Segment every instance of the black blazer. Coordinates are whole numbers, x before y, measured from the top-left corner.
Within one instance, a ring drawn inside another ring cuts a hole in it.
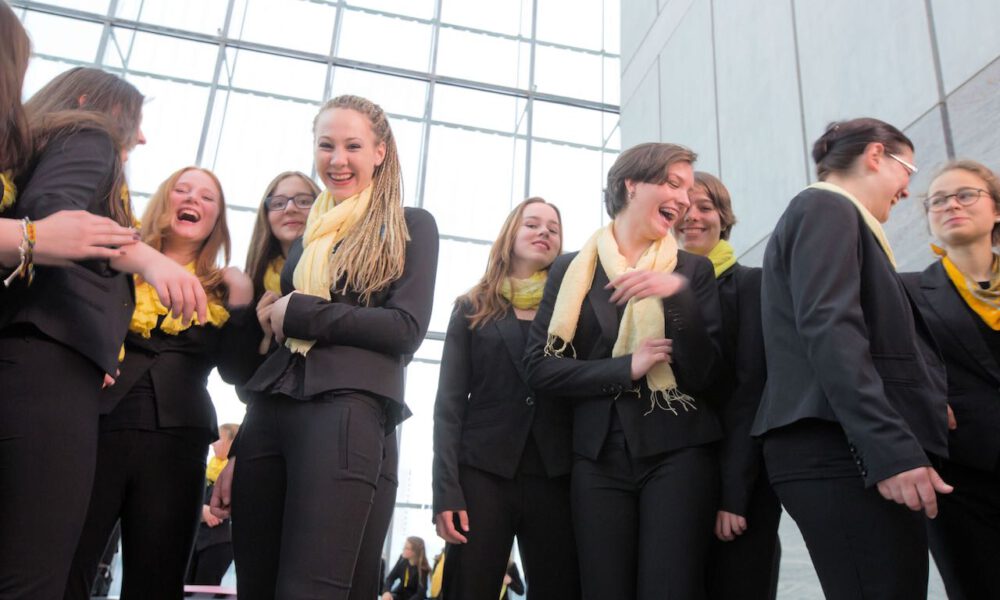
[[[223,380],[231,384],[242,383],[250,375],[235,355],[234,348],[254,347],[259,341],[259,328],[252,327],[251,321],[256,322],[255,307],[249,306],[231,310],[231,317],[221,329],[213,326],[193,326],[175,335],[167,334],[158,329],[153,330],[149,339],[130,331],[126,338],[126,353],[115,385],[103,390],[100,399],[101,414],[109,414],[146,372],[150,373],[156,398],[157,421],[161,428],[185,427],[205,429],[211,439],[216,439],[218,430],[215,409],[207,388],[207,380],[211,370],[217,366]]]
[[[671,365],[680,389],[697,400],[697,410],[686,410],[677,406],[677,415],[658,409],[644,416],[650,407],[650,392],[643,377],[640,397],[631,392],[631,355],[612,358],[611,353],[618,334],[621,313],[609,300],[612,290],[605,290],[609,279],[599,261],[590,290],[583,303],[573,344],[578,358],[546,356],[544,352],[548,329],[559,288],[568,266],[577,253],[560,256],[551,267],[543,299],[530,330],[526,359],[529,385],[537,392],[558,401],[571,402],[573,409],[573,452],[596,461],[610,427],[612,410],[615,405],[631,454],[636,457],[652,456],[672,450],[716,441],[722,436],[716,408],[704,395],[718,373],[721,322],[717,287],[711,262],[702,257],[679,250],[675,273],[685,276],[690,282],[680,293],[663,300],[666,337],[673,339],[673,361]]]
[[[34,282],[29,287],[20,282],[4,295],[0,308],[0,329],[13,324],[31,324],[47,336],[70,347],[95,363],[106,373],[114,374],[118,365],[119,352],[134,308],[132,280],[131,276],[111,269],[108,260],[78,261],[62,267],[36,266]],[[35,157],[18,179],[19,194],[11,216],[18,218],[27,217],[37,220],[63,210],[86,210],[97,215],[109,217],[108,196],[113,185],[113,172],[117,151],[108,133],[96,130],[82,130],[53,139],[43,152]]]
[[[373,296],[370,306],[360,306],[357,293],[334,294],[330,301],[304,294],[294,294],[288,304],[284,322],[284,332],[288,337],[317,340],[306,356],[303,385],[305,393],[310,396],[333,390],[347,389],[364,391],[394,401],[390,426],[411,414],[404,404],[404,367],[422,342],[430,321],[434,292],[439,240],[436,224],[430,213],[422,209],[407,207],[404,211],[410,239],[406,246],[404,273],[381,293]],[[292,353],[282,344],[267,356],[245,387],[252,397],[264,393],[282,376],[292,363]],[[293,291],[292,276],[302,253],[301,239],[292,245],[282,275],[282,289],[286,294]]]
[[[469,320],[472,310],[469,301],[459,300],[452,314],[443,351],[434,414],[434,446],[433,479],[435,514],[444,510],[464,510],[466,505],[458,479],[458,464],[468,465],[509,479],[514,477],[529,436],[533,435],[547,474],[552,477],[568,474],[571,467],[571,414],[566,403],[536,397],[526,383],[527,376],[523,360],[526,339],[512,309],[502,317],[470,331]]]
[[[903,274],[902,278],[930,329],[942,355],[947,372],[948,401],[955,414],[957,429],[949,432],[949,460],[981,470],[992,472],[1000,471],[1000,368],[982,336],[977,316],[969,309],[952,284],[939,260],[920,273]]]
[[[721,407],[720,414],[725,435],[719,447],[721,486],[720,509],[737,514],[746,516],[750,495],[760,472],[761,454],[759,443],[751,437],[750,430],[759,405],[767,375],[761,324],[760,288],[761,284],[761,269],[736,264],[717,278],[722,317],[722,372],[712,394]]]
[[[947,455],[945,373],[922,318],[915,311],[899,277],[855,206],[840,194],[809,188],[795,196],[774,229],[765,252],[762,282],[762,318],[768,378],[752,432],[755,436],[812,417],[841,424],[867,486],[901,472],[930,464],[927,454]]]

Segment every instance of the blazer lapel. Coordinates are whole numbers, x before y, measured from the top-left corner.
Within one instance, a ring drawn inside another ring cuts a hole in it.
[[[939,261],[921,275],[921,287],[932,308],[939,318],[947,324],[943,329],[947,330],[955,342],[967,352],[972,362],[977,365],[1000,384],[1000,368],[986,344],[966,305],[954,288],[943,267]]]
[[[525,341],[521,327],[512,308],[503,318],[499,319],[494,322],[508,351],[509,356],[522,380],[522,381],[527,382],[527,375],[523,359],[524,355]]]
[[[608,276],[598,260],[592,284],[587,297],[601,330],[601,337],[609,349],[613,348],[618,336],[618,328],[617,307],[609,301],[611,291],[604,288],[609,282]],[[595,344],[594,349],[599,350],[599,344]]]

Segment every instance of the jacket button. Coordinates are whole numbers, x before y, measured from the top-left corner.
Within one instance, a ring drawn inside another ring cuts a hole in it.
[[[525,398],[525,402],[527,406],[533,406],[534,404],[534,400],[532,396],[528,396]]]

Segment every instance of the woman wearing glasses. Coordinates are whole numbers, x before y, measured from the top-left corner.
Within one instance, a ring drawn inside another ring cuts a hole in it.
[[[856,119],[832,124],[812,147],[819,181],[794,197],[770,237],[764,259],[762,282],[762,315],[768,380],[752,433],[762,435],[766,469],[781,502],[802,532],[827,598],[926,598],[928,566],[926,534],[922,512],[932,519],[937,513],[937,495],[952,491],[932,468],[929,456],[948,454],[944,373],[923,320],[914,311],[895,269],[892,251],[882,228],[893,206],[908,195],[909,178],[914,171],[912,142],[895,127],[874,119]]]
[[[935,337],[947,368],[950,426],[948,459],[941,461],[941,475],[956,488],[952,494],[939,498],[939,516],[928,524],[930,546],[950,598],[1000,598],[1000,582],[994,573],[1000,562],[1000,392],[1000,259],[992,248],[1000,241],[1000,183],[994,173],[978,162],[964,160],[948,163],[931,182],[925,205],[931,232],[941,245],[932,247],[941,258],[924,271],[903,277],[920,311]]]

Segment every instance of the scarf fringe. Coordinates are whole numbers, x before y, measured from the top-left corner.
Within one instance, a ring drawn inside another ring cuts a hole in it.
[[[674,405],[675,401],[683,408],[684,412],[691,410],[698,410],[694,398],[682,392],[677,388],[663,390],[652,390],[650,396],[650,409],[642,416],[646,416],[652,413],[657,409],[671,412],[676,416],[680,415]]]
[[[577,356],[575,348],[571,342],[567,342],[555,335],[549,333],[544,350],[544,355],[559,358],[563,358],[566,350],[569,349],[571,353],[571,357],[575,359]]]

